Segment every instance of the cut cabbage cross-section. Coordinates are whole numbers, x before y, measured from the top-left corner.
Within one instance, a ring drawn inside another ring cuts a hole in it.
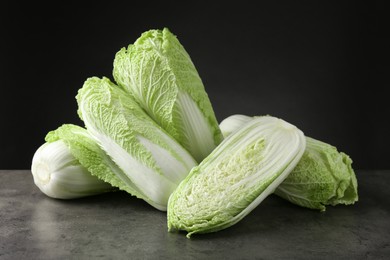
[[[169,231],[180,230],[188,231],[188,237],[195,233],[205,233],[217,231],[228,227],[238,222],[256,207],[263,200],[276,189],[279,184],[284,180],[299,161],[305,148],[305,139],[302,131],[290,123],[274,117],[261,117],[249,122],[225,139],[199,166],[193,168],[191,172],[170,197],[168,205],[168,227]]]

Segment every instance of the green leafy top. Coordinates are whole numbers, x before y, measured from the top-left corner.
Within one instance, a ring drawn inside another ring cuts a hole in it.
[[[113,74],[116,82],[135,98],[135,99],[147,113],[199,161],[208,155],[223,139],[221,132],[208,96],[202,82],[190,57],[178,40],[167,28],[160,30],[151,30],[142,34],[140,38],[126,48],[122,48],[115,56]]]
[[[296,167],[289,176],[278,188],[275,193],[280,196],[287,199],[295,204],[306,207],[323,211],[326,209],[325,205],[352,204],[358,200],[357,181],[355,174],[352,168],[352,161],[350,157],[342,152],[338,152],[337,148],[333,146],[315,139],[307,137],[307,145],[304,154]]]

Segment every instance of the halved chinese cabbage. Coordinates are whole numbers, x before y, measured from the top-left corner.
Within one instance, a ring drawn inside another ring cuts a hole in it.
[[[188,231],[187,238],[193,234],[213,232],[232,226],[252,211],[262,201],[278,187],[300,160],[305,148],[305,139],[303,133],[293,125],[275,117],[260,117],[248,123],[225,139],[199,166],[193,168],[191,172],[170,197],[168,205],[168,231],[183,230]]]

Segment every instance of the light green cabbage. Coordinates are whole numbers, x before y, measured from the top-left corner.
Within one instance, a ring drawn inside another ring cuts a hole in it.
[[[50,197],[60,199],[70,199],[83,197],[107,192],[113,190],[112,185],[99,179],[107,180],[104,178],[97,178],[96,175],[101,172],[109,173],[110,170],[106,164],[109,160],[106,156],[88,134],[86,130],[80,127],[72,125],[65,125],[56,130],[49,132],[46,137],[46,141],[35,153],[33,157],[31,169],[34,181],[37,187],[45,194]]]
[[[272,117],[261,117],[250,122],[228,137],[198,166],[193,168],[191,172],[170,197],[168,205],[168,231],[183,230],[188,231],[187,238],[193,234],[213,232],[226,228],[238,222],[253,210],[263,200],[275,190],[297,164],[305,149],[305,139],[303,133],[294,126],[280,119]]]
[[[296,167],[281,185],[275,190],[275,194],[299,206],[325,211],[327,205],[345,204],[346,205],[353,204],[358,201],[357,180],[352,165],[352,160],[347,154],[338,151],[336,147],[310,137],[306,137],[306,149],[301,159]],[[225,137],[233,133],[255,118],[243,115],[233,115],[221,121],[220,127]]]
[[[211,103],[196,69],[188,54],[176,37],[167,28],[163,30],[151,30],[142,34],[140,38],[126,48],[122,48],[115,56],[113,74],[116,83],[132,96],[149,115],[186,149],[190,152],[199,163],[223,140]]]
[[[107,78],[100,79],[95,76],[86,80],[83,86],[77,94],[78,112],[88,131],[100,146],[112,159],[125,175],[127,182],[131,182],[135,190],[139,192],[134,194],[160,210],[166,210],[168,199],[170,195],[179,184],[197,164],[190,154],[147,115],[131,97]]]

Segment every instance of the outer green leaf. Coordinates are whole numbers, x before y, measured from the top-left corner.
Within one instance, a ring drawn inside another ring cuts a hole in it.
[[[177,186],[187,175],[196,163],[189,153],[171,137],[146,114],[132,98],[108,79],[92,77],[87,79],[77,96],[80,116],[84,122],[88,131],[124,173],[129,180],[144,194],[143,199],[158,209],[165,210],[169,196]]]
[[[297,205],[313,209],[318,209],[322,211],[326,210],[326,205],[348,204],[353,204],[358,201],[357,180],[352,165],[352,161],[350,157],[342,152],[338,152],[336,147],[312,138],[306,136],[306,149],[301,159],[296,167],[281,185],[275,190],[275,194]],[[220,127],[225,137],[236,131],[255,118],[243,115],[232,115],[221,122]]]
[[[195,167],[170,197],[168,207],[168,227],[169,231],[178,230],[184,230],[188,232],[188,237],[195,233],[203,233],[214,232],[228,227],[235,224],[248,214],[282,182],[296,165],[301,157],[305,148],[305,139],[303,133],[294,126],[280,119],[272,117],[260,117],[246,124],[223,141],[199,166]]]
[[[302,158],[296,167],[285,181],[276,189],[275,194],[290,201],[294,204],[323,211],[326,209],[326,205],[348,204],[353,204],[358,200],[357,185],[357,180],[354,172],[351,166],[352,162],[349,156],[342,152],[338,152],[335,147],[320,141],[307,137],[307,144],[305,152]]]
[[[221,142],[223,138],[211,104],[202,82],[190,57],[178,40],[167,28],[163,30],[151,30],[144,33],[133,45],[129,45],[127,49],[123,48],[116,54],[113,73],[116,82],[132,95],[145,111],[186,149],[192,154],[195,159],[199,162],[204,158]]]

